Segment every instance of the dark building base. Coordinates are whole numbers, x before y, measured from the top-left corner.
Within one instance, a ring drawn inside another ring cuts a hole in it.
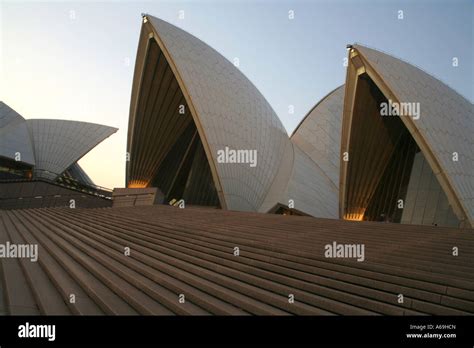
[[[108,197],[96,191],[87,192],[70,189],[61,185],[38,180],[33,181],[19,182],[0,183],[0,209],[23,209],[34,208],[57,207],[71,207],[71,204],[74,203],[75,208],[87,208],[112,207],[112,200]]]

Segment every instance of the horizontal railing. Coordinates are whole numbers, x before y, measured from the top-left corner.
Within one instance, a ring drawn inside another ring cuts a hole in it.
[[[38,181],[56,185],[80,192],[102,197],[107,199],[111,199],[112,193],[113,190],[108,188],[93,184],[88,184],[77,180],[72,178],[65,177],[61,177],[58,174],[47,171],[35,171],[35,172],[32,178],[22,178],[0,179],[0,183],[10,183],[33,182],[38,182]],[[54,180],[47,177],[41,174],[45,174],[48,176],[57,178]]]

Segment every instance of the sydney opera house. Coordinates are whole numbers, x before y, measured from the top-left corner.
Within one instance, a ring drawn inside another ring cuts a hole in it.
[[[416,67],[378,51],[359,45],[348,46],[349,62],[345,84],[332,91],[311,110],[290,137],[272,108],[258,90],[236,67],[208,45],[182,30],[151,16],[145,16],[140,38],[133,84],[128,135],[128,149],[130,157],[126,173],[127,188],[158,187],[167,201],[182,199],[190,204],[212,206],[230,210],[310,215],[316,217],[374,221],[383,220],[412,224],[447,226],[472,226],[474,221],[473,105],[455,91]],[[254,167],[247,161],[221,161],[218,153],[225,150],[244,153],[252,150],[258,160]],[[399,115],[381,115],[384,102],[390,109],[394,105],[402,105]]]
[[[76,161],[117,129],[80,122],[24,119],[4,104],[0,104],[0,194],[6,196],[2,185],[15,185],[8,197],[0,197],[0,242],[36,244],[39,250],[38,262],[0,256],[0,314],[55,315],[378,315],[474,315],[474,186],[474,105],[448,86],[418,68],[392,56],[358,44],[347,45],[348,63],[345,83],[331,91],[311,109],[290,137],[271,106],[239,69],[204,42],[165,21],[144,14],[139,41],[132,88],[127,143],[126,185],[112,193],[96,188]],[[363,252],[359,256],[324,252],[340,243]],[[28,205],[19,185],[49,185],[40,193],[30,194]],[[68,198],[56,203],[41,199],[51,196],[50,186],[67,190],[53,195]],[[89,199],[71,210],[67,203],[72,195]]]

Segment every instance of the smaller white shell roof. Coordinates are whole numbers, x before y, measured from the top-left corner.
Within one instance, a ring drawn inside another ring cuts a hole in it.
[[[3,102],[0,102],[0,156],[5,157],[10,159],[14,159],[27,164],[34,165],[35,161],[32,146],[25,119],[19,114]]]
[[[293,170],[287,187],[285,205],[290,199],[294,201],[294,209],[316,217],[329,218],[337,219],[339,212],[339,193],[338,189],[320,167],[302,150],[297,145],[293,145],[295,153]]]
[[[2,128],[8,125],[9,124],[15,123],[19,123],[25,121],[25,119],[19,114],[2,101],[0,101],[0,128]]]
[[[307,154],[322,170],[330,179],[337,189],[339,185],[341,133],[342,125],[342,116],[344,97],[344,84],[331,92],[320,101],[307,115],[296,129],[291,137],[291,141]]]
[[[39,119],[26,120],[33,142],[34,150],[36,162],[35,175],[39,177],[45,177],[50,179],[54,179],[82,157],[102,141],[117,131],[115,128],[102,125],[84,122],[61,120]]]

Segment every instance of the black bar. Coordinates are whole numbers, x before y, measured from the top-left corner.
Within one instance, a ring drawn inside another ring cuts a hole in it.
[[[51,316],[47,317],[5,316],[0,318],[0,344],[2,348],[18,344],[52,345],[61,344],[125,344],[129,345],[148,344],[263,344],[283,344],[287,345],[306,344],[383,344],[398,345],[403,344],[432,346],[441,344],[449,346],[460,345],[474,347],[474,317],[340,317],[125,317],[75,316],[71,317]],[[55,325],[55,340],[50,343],[47,338],[18,338],[19,326],[28,322],[31,325]],[[408,338],[407,334],[455,334],[456,338]],[[426,325],[423,331],[414,328],[410,329],[410,325]],[[436,328],[438,325],[447,325],[444,329]],[[431,330],[428,325],[434,325]]]

